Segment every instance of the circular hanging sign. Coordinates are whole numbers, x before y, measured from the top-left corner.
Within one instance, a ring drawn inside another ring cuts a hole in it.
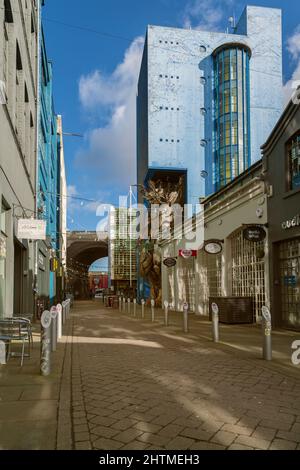
[[[179,256],[185,259],[188,259],[192,257],[197,257],[197,252],[196,250],[184,249],[183,250],[179,250]]]
[[[245,228],[243,232],[243,237],[248,241],[256,243],[264,241],[266,237],[266,232],[263,227],[259,226],[250,226],[246,228]]]
[[[177,262],[178,261],[174,258],[166,258],[163,262],[164,265],[169,268],[174,267],[176,266]]]
[[[204,249],[206,253],[211,254],[219,254],[222,252],[223,248],[221,242],[217,241],[209,241],[205,243]]]

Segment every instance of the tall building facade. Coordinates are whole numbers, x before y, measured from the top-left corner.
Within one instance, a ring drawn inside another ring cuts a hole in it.
[[[112,209],[109,218],[109,229],[110,233],[109,248],[109,277],[111,286],[115,291],[131,293],[135,295],[137,275],[136,244],[134,236],[130,237],[129,234],[134,234],[136,230],[136,213],[134,209],[122,208]]]
[[[197,203],[199,198],[219,190],[261,158],[260,149],[282,112],[282,47],[281,10],[269,8],[247,6],[238,22],[226,33],[148,26],[138,86],[137,109],[137,162],[138,184],[145,184],[149,179],[177,181],[183,176],[185,181],[185,202]]]
[[[37,57],[39,24],[39,5],[36,1],[18,2],[11,0],[0,0],[0,85],[1,91],[0,114],[0,218],[1,222],[0,233],[0,318],[25,313],[33,312],[34,295],[35,251],[33,242],[17,239],[17,222],[19,218],[30,218],[35,216],[36,147],[37,127],[37,110],[36,106],[38,95],[38,61]]]
[[[60,140],[57,129],[57,116],[54,109],[53,92],[52,63],[48,60],[43,29],[41,26],[40,45],[39,84],[39,125],[38,148],[37,181],[37,211],[40,219],[46,220],[46,240],[39,243],[38,252],[37,295],[39,300],[43,300],[46,304],[50,301],[50,305],[54,303],[56,299],[56,282],[57,272],[59,268],[60,232],[60,197],[59,193],[60,179]]]

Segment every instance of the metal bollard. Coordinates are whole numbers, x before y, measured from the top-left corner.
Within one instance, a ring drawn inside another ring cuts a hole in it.
[[[154,322],[155,320],[155,301],[153,298],[151,301],[151,321]]]
[[[165,326],[167,327],[169,324],[169,317],[168,319],[169,313],[169,305],[168,301],[166,301],[164,302],[165,314]]]
[[[146,318],[145,317],[145,301],[143,298],[141,302],[142,310],[142,319]]]
[[[189,332],[188,319],[188,313],[189,305],[186,303],[184,303],[183,306],[183,329],[184,333],[188,333]]]
[[[131,300],[129,297],[127,301],[128,303],[128,314],[131,314]]]
[[[265,305],[263,308],[262,306],[262,320],[263,342],[263,359],[269,361],[273,360],[272,359],[272,331],[271,314],[269,310]]]
[[[212,333],[213,341],[216,343],[220,342],[219,341],[219,308],[217,304],[213,303],[211,307],[212,311]]]
[[[57,306],[57,338],[59,341],[62,337],[62,306],[63,305],[59,304]]]
[[[64,325],[66,321],[66,304],[65,300],[62,304],[62,325]]]
[[[134,317],[136,317],[136,312],[137,304],[137,300],[135,299],[133,300],[134,312]]]
[[[119,297],[119,311],[122,312],[122,299],[123,298]]]
[[[124,296],[123,301],[123,311],[125,314],[126,310],[126,300]]]
[[[50,375],[51,371],[51,320],[52,322],[51,314],[48,310],[42,313],[41,322],[41,350],[40,365],[40,369],[41,375],[46,376]]]
[[[0,365],[6,365],[6,345],[4,341],[0,340]]]
[[[57,350],[57,307],[55,306],[53,306],[50,311],[51,317],[51,351],[54,352]]]

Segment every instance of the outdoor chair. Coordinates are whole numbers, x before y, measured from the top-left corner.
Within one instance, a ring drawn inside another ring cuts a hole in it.
[[[30,357],[30,344],[31,340],[28,327],[28,320],[14,319],[5,319],[0,321],[0,340],[4,342],[7,346],[7,362],[10,357],[21,357],[21,368],[23,365],[24,357]],[[13,352],[12,353],[11,348],[13,343],[22,343],[22,348],[21,353]],[[25,344],[28,343],[28,349],[29,351],[27,355],[25,355]]]

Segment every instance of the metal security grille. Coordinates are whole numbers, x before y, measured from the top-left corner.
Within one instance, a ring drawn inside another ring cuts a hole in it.
[[[296,239],[285,242],[281,242],[279,250],[280,262],[281,292],[282,321],[285,326],[300,328],[300,239]]]
[[[253,312],[256,319],[260,316],[262,307],[266,302],[265,277],[264,242],[255,243],[245,240],[243,236],[243,232],[240,232],[231,239],[232,267],[232,292],[233,296],[244,297],[253,297],[254,312]]]
[[[218,297],[222,295],[222,285],[221,281],[222,277],[222,259],[221,255],[210,255],[202,251],[199,255],[199,305],[200,313],[205,315],[209,315],[209,297]]]
[[[178,277],[179,295],[179,299],[180,304],[186,301],[189,305],[189,310],[193,312],[195,311],[195,266],[194,257],[189,259],[180,259],[179,262]]]

